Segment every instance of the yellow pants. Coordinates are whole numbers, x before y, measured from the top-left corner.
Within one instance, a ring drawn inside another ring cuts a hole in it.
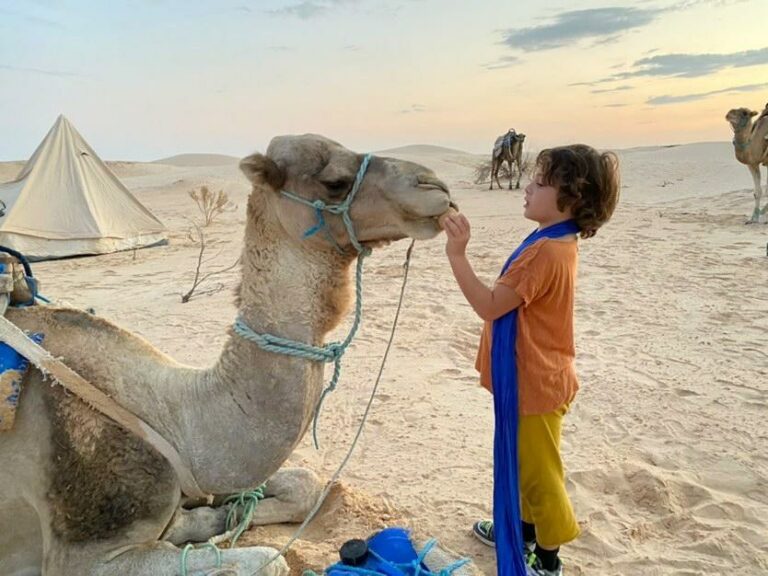
[[[541,415],[521,416],[519,423],[519,464],[520,488],[522,503],[522,516],[524,521],[535,525],[538,544],[545,548],[555,548],[575,539],[580,532],[565,486],[565,477],[560,454],[560,446],[562,419],[567,410],[567,405],[555,411]]]

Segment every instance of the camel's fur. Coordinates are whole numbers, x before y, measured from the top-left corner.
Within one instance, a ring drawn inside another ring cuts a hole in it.
[[[498,173],[505,160],[508,164],[509,170],[509,189],[512,190],[513,165],[517,166],[517,177],[516,188],[520,189],[520,181],[522,174],[522,161],[523,143],[525,139],[525,134],[517,133],[511,128],[507,134],[511,134],[510,142],[505,145],[504,142],[506,135],[499,136],[495,141],[492,153],[492,159],[491,178],[489,190],[493,190],[493,182],[495,180],[500,190],[502,188],[498,178]]]
[[[725,117],[734,131],[734,149],[737,160],[748,167],[753,178],[755,204],[752,215],[748,223],[766,222],[768,210],[768,203],[761,211],[760,204],[762,192],[760,165],[768,166],[768,103],[754,124],[752,119],[758,112],[745,108],[731,109]]]
[[[0,572],[4,576],[43,574],[47,576],[124,575],[141,576],[178,574],[181,551],[175,546],[188,540],[202,541],[223,530],[226,508],[182,509],[178,482],[170,467],[155,451],[33,370],[26,377],[14,430],[0,435]],[[208,369],[180,365],[142,339],[98,317],[70,309],[33,307],[8,311],[8,318],[22,329],[45,332],[44,347],[150,425],[174,445],[204,491],[222,495],[256,487],[267,480],[267,499],[257,507],[254,523],[300,521],[314,503],[321,485],[315,475],[305,470],[278,470],[308,428],[324,381],[322,364],[267,352],[231,333],[218,361]],[[349,268],[355,253],[338,254],[320,234],[303,241],[301,234],[315,222],[313,211],[278,194],[281,187],[310,199],[339,201],[348,193],[362,157],[319,135],[274,138],[265,156],[253,155],[240,164],[254,188],[249,199],[238,300],[239,314],[252,329],[318,345],[349,309]],[[375,157],[350,212],[360,240],[371,245],[407,237],[426,239],[438,235],[437,217],[449,207],[448,191],[430,170],[411,162]],[[275,552],[271,548],[224,549],[223,560],[238,575],[252,574]],[[189,553],[190,575],[213,568],[214,555],[202,548]],[[343,247],[350,245],[339,217],[326,216],[330,231]],[[287,574],[282,558],[260,574]]]

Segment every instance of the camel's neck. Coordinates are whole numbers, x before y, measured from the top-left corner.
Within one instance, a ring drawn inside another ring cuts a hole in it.
[[[232,332],[218,362],[206,375],[197,392],[209,405],[189,430],[194,437],[206,429],[207,439],[199,436],[189,452],[198,481],[203,489],[218,492],[238,490],[262,481],[285,461],[307,429],[324,383],[324,364],[263,350],[256,344]],[[325,251],[308,249],[288,239],[281,228],[259,211],[270,208],[250,206],[242,262],[242,283],[239,290],[239,316],[251,330],[320,346],[327,332],[337,324],[346,310],[349,299],[349,258]]]
[[[744,127],[734,127],[734,134],[733,143],[735,150],[736,156],[746,155],[748,149],[750,145],[753,126],[751,119]]]

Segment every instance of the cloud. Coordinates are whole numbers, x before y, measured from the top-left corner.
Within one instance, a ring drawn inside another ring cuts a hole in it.
[[[618,74],[604,80],[609,81],[646,76],[658,76],[690,78],[705,76],[729,68],[737,68],[768,64],[768,47],[765,48],[724,54],[665,54],[644,58],[635,62],[632,66],[633,70]]]
[[[662,54],[643,58],[634,62],[627,71],[618,73],[608,77],[592,81],[568,84],[571,86],[597,86],[613,82],[617,82],[640,77],[659,77],[692,78],[710,75],[729,68],[737,68],[764,65],[768,65],[768,47],[764,48],[724,54]]]
[[[428,109],[424,106],[419,104],[412,104],[409,108],[403,109],[400,112],[404,114],[415,113],[421,113],[426,111]]]
[[[564,12],[555,16],[549,23],[537,26],[505,30],[503,43],[511,48],[524,51],[537,51],[551,49],[575,44],[582,40],[589,39],[599,41],[613,41],[618,36],[627,31],[647,25],[656,19],[666,9],[643,9],[628,7],[608,7]]]
[[[7,70],[15,72],[37,74],[58,77],[82,77],[82,74],[72,72],[56,70],[49,70],[25,67],[20,67],[8,65],[0,64],[0,70]]]
[[[621,34],[615,34],[617,35],[610,36],[603,38],[598,39],[594,41],[593,46],[600,46],[614,44],[618,42],[621,38]]]
[[[347,4],[352,4],[357,2],[357,0],[304,0],[279,9],[266,11],[271,15],[280,16],[295,17],[306,20],[322,16],[339,6]]]
[[[275,10],[268,11],[268,13],[278,16],[290,16],[297,17],[301,19],[308,19],[322,15],[328,11],[328,5],[310,0],[306,0],[299,3]]]
[[[674,96],[668,95],[654,97],[647,100],[647,104],[652,105],[664,105],[688,102],[704,99],[712,95],[724,93],[733,93],[752,92],[762,90],[768,88],[768,83],[753,84],[737,86],[706,92]]]
[[[677,9],[686,9],[702,5],[721,7],[742,3],[748,0],[682,0],[673,6]]]
[[[515,56],[508,55],[506,56],[500,57],[497,61],[482,65],[483,67],[489,70],[508,68],[518,64],[522,62],[522,60]]]
[[[607,104],[602,107],[610,108],[614,108],[625,107],[628,105],[624,103],[614,103],[612,104]]]
[[[633,89],[633,87],[629,85],[622,85],[616,87],[604,89],[599,89],[591,90],[591,93],[595,94],[610,93],[629,90]],[[586,82],[581,84],[587,84]]]

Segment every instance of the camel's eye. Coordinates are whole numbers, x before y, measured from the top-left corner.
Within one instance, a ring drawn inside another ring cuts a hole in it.
[[[350,185],[349,181],[343,180],[333,180],[335,181],[324,182],[325,187],[326,187],[331,198],[339,198],[343,196],[348,192]]]

